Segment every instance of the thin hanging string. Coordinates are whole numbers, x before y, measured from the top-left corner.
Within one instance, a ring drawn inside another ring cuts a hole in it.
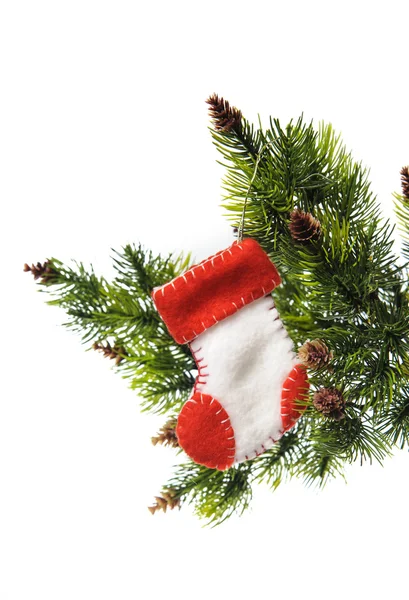
[[[257,157],[252,177],[246,192],[246,195],[244,200],[243,209],[241,217],[241,220],[238,231],[238,242],[242,242],[243,238],[244,222],[248,199],[251,188],[257,173],[258,168],[261,157],[264,150],[268,144],[265,144],[260,150]]]

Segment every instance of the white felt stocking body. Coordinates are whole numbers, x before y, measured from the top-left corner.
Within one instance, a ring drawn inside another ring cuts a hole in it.
[[[280,438],[283,432],[282,412],[282,393],[283,385],[293,368],[299,361],[293,351],[293,344],[283,326],[270,295],[258,299],[199,335],[190,345],[191,349],[199,368],[199,374],[194,390],[208,394],[217,399],[229,416],[235,439],[235,455],[234,462],[240,462],[260,454]]]
[[[183,274],[153,291],[153,299],[171,334],[178,343],[188,343],[197,364],[198,374],[192,393],[180,412],[176,432],[180,445],[193,460],[208,467],[223,470],[239,462],[253,458],[268,449],[297,421],[305,407],[305,395],[308,388],[308,380],[306,372],[293,351],[293,345],[279,317],[270,293],[281,281],[278,271],[265,252],[255,240],[248,238],[191,267]]]

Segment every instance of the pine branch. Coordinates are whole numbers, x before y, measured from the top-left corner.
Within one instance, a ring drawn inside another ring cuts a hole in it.
[[[276,444],[272,449],[262,454],[253,461],[253,479],[259,481],[264,481],[274,490],[284,481],[290,478],[295,464],[300,453],[300,449],[302,445],[302,439],[300,436],[300,426],[286,433]]]
[[[168,413],[170,411],[179,411],[183,404],[187,400],[194,383],[194,378],[192,371],[196,368],[192,356],[185,353],[169,338],[168,346],[152,343],[148,344],[142,339],[139,345],[129,349],[126,359],[121,365],[121,372],[123,377],[129,379],[131,389],[135,389],[142,400],[141,406],[143,411],[160,414]]]
[[[403,265],[393,250],[394,228],[383,217],[369,183],[367,170],[352,158],[330,125],[305,123],[302,117],[283,127],[277,119],[270,119],[267,129],[252,126],[235,107],[214,93],[208,100],[213,126],[210,134],[226,168],[223,204],[233,225],[239,225],[245,203],[244,235],[254,237],[269,254],[279,271],[283,282],[273,293],[276,307],[309,372],[310,390],[306,411],[293,429],[285,434],[274,447],[255,459],[220,472],[190,462],[180,466],[149,510],[154,513],[192,503],[196,514],[215,526],[234,514],[242,514],[250,505],[253,483],[265,481],[273,490],[283,481],[294,476],[322,488],[332,477],[343,476],[344,465],[356,461],[383,461],[395,446],[405,447],[409,441],[409,167],[401,169],[402,194],[395,194],[395,208],[403,238]],[[156,256],[139,246],[127,245],[113,257],[117,275],[111,283],[80,263],[70,268],[53,257],[42,264],[24,265],[24,270],[31,273],[41,289],[52,297],[48,304],[59,306],[68,314],[67,326],[80,334],[84,342],[113,360],[116,369],[141,396],[143,410],[173,417],[152,440],[178,447],[174,416],[190,395],[197,369],[188,347],[174,343],[151,300],[151,290],[184,272],[189,266],[191,256],[167,257]]]
[[[385,437],[392,446],[396,446],[401,449],[409,446],[409,389],[406,385],[401,391],[400,395],[390,407],[381,414],[377,424]]]
[[[144,249],[141,245],[137,246],[128,244],[122,248],[121,253],[112,249],[116,256],[113,257],[114,266],[119,275],[114,280],[119,289],[137,294],[138,298],[150,301],[151,292],[156,287],[172,279],[189,268],[191,258],[191,254],[175,256],[170,255],[166,258],[161,257],[160,255],[155,257],[152,252]]]
[[[129,343],[143,331],[146,335],[153,335],[162,326],[159,318],[151,303],[147,302],[126,290],[107,282],[105,278],[96,276],[91,266],[88,272],[83,264],[73,261],[76,267],[65,266],[57,258],[51,258],[48,262],[52,267],[54,274],[52,279],[40,290],[49,294],[53,299],[46,303],[63,308],[69,317],[69,321],[63,324],[81,334],[84,343],[92,340],[97,342],[110,336],[121,338],[124,343]]]
[[[406,167],[401,170],[402,184],[402,194],[394,193],[394,206],[400,232],[402,236],[402,254],[406,261],[409,261],[409,204],[408,191],[409,185],[407,180],[409,179],[407,173],[409,168]],[[407,262],[405,266],[406,270],[406,275],[408,275],[407,266]]]
[[[197,367],[187,347],[178,346],[170,336],[155,308],[150,295],[153,288],[180,274],[189,266],[190,255],[162,258],[135,246],[126,245],[121,253],[117,251],[114,265],[119,274],[111,284],[104,277],[98,278],[91,267],[88,271],[82,263],[75,262],[75,268],[64,265],[58,259],[52,258],[46,262],[48,278],[44,281],[45,270],[40,274],[39,289],[53,297],[46,303],[62,308],[70,318],[64,325],[80,334],[83,343],[92,343],[91,348],[102,351],[105,355],[115,359],[116,369],[129,380],[131,389],[137,390],[141,399],[142,410],[160,413],[180,409],[194,382],[193,370]],[[31,271],[36,279],[40,269],[26,269]]]
[[[254,133],[254,127],[243,117],[241,112],[216,94],[212,94],[206,101],[209,106],[209,114],[213,122],[214,129],[210,129],[215,144],[225,156],[230,158],[230,153],[233,152],[235,160],[240,160],[240,155],[246,161],[249,154],[253,160],[256,158],[260,148],[260,141],[258,132]]]
[[[181,505],[185,503],[192,504],[196,515],[207,520],[207,524],[214,526],[222,523],[233,514],[240,515],[247,509],[251,501],[252,493],[250,478],[251,463],[243,463],[224,471],[218,471],[190,462],[177,468],[173,477],[164,488],[171,491],[172,497],[178,499]]]
[[[382,464],[383,459],[390,454],[389,444],[385,436],[374,427],[368,416],[363,416],[357,413],[352,407],[348,407],[348,412],[345,418],[341,422],[328,419],[324,419],[322,423],[317,427],[313,431],[310,438],[313,446],[317,447],[320,452],[325,452],[328,456],[336,458],[346,462],[351,463],[359,459],[361,464],[365,461],[372,463],[373,459]]]
[[[294,475],[302,479],[307,486],[316,486],[322,489],[329,481],[338,477],[345,478],[343,471],[344,461],[335,455],[331,455],[323,451],[316,447],[309,445],[301,456],[300,459],[294,467]]]

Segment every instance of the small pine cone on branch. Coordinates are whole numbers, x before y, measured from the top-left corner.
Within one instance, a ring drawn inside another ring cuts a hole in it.
[[[153,505],[148,507],[148,510],[153,514],[160,510],[166,513],[166,511],[168,508],[171,510],[177,507],[180,507],[180,499],[174,497],[174,492],[168,489],[163,491],[161,496],[154,497],[156,502]]]
[[[173,418],[166,422],[164,426],[160,430],[156,436],[151,438],[152,444],[155,445],[159,444],[175,448],[179,448],[178,438],[177,440],[176,431],[177,419]]]
[[[109,342],[107,342],[105,347],[102,343],[95,342],[92,349],[101,351],[105,355],[103,356],[115,360],[115,364],[118,365],[123,359],[126,352],[124,348],[115,344],[112,348]]]
[[[295,209],[290,215],[290,220],[289,227],[292,238],[297,242],[307,244],[311,241],[318,240],[321,234],[321,224],[312,214],[304,212],[299,209]]]
[[[40,283],[45,284],[52,281],[52,279],[55,279],[58,274],[49,261],[45,261],[42,265],[39,261],[35,266],[34,264],[30,267],[26,262],[23,267],[24,272],[31,272],[36,280],[41,278]]]
[[[318,369],[326,366],[329,361],[333,358],[333,354],[322,340],[316,339],[317,340],[307,341],[298,349],[298,355],[303,364],[307,367],[313,369]]]
[[[215,130],[225,132],[229,132],[233,130],[237,132],[241,130],[242,115],[241,111],[234,107],[230,107],[229,102],[220,97],[216,94],[212,94],[206,101],[209,106],[209,114],[212,119]]]
[[[319,390],[314,393],[313,400],[313,404],[317,411],[321,412],[325,416],[338,421],[342,420],[345,416],[345,401],[342,392],[334,387],[330,388],[321,387]]]
[[[405,166],[400,170],[401,178],[402,192],[404,197],[409,200],[409,166]]]

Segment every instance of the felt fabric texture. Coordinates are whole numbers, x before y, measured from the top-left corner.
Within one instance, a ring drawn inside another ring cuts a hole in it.
[[[177,426],[177,435],[179,443],[193,460],[210,468],[225,470],[233,464],[235,453],[234,433],[228,415],[219,402],[211,396],[200,392],[195,392],[186,403],[180,413]]]
[[[271,296],[261,298],[246,306],[230,317],[204,332],[190,344],[191,351],[200,368],[200,373],[195,384],[195,390],[209,395],[217,399],[228,414],[235,438],[235,463],[255,457],[271,447],[283,434],[290,424],[290,419],[295,424],[295,401],[306,387],[306,372],[293,350],[293,345],[280,319]],[[297,378],[293,371],[297,366]],[[289,376],[296,381],[288,381]]]
[[[170,332],[180,344],[190,340],[189,346],[196,362],[198,373],[192,393],[179,415],[176,431],[180,445],[194,461],[209,467],[223,470],[237,463],[256,457],[269,448],[289,429],[293,426],[304,410],[309,385],[306,370],[299,362],[270,293],[281,280],[275,267],[258,243],[251,239],[246,239],[211,257],[164,286],[155,289],[152,294],[155,303]]]
[[[292,428],[306,408],[305,395],[301,392],[309,388],[305,368],[302,364],[296,364],[284,383],[282,391],[281,414],[284,432],[285,432]]]
[[[267,255],[255,240],[249,238],[239,242],[235,242],[228,248],[195,265],[183,274],[164,285],[154,289],[152,294],[155,304],[171,335],[180,344],[187,343],[212,326],[235,313],[242,307],[271,292],[281,281],[278,271]]]

